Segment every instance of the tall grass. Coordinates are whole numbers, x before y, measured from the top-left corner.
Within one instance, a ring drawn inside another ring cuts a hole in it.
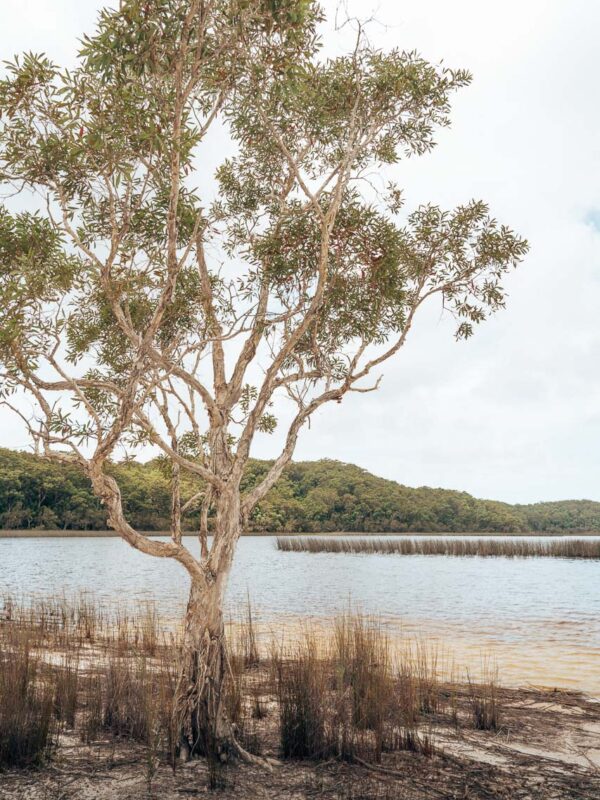
[[[346,614],[335,620],[333,638],[319,641],[309,630],[293,650],[279,652],[278,689],[281,723],[281,752],[287,758],[335,758],[348,761],[359,759],[380,762],[383,753],[395,750],[410,750],[427,755],[432,755],[433,747],[429,736],[420,729],[427,716],[422,699],[420,677],[410,656],[395,657],[384,629],[378,620],[360,615]],[[437,679],[434,686],[428,687],[430,692],[441,692]],[[421,667],[431,676],[433,668],[422,663]]]
[[[28,601],[5,597],[0,608],[0,766],[29,766],[45,760],[51,754],[61,729],[77,729],[82,741],[89,742],[106,735],[127,738],[156,746],[157,737],[165,752],[171,745],[170,723],[177,649],[161,635],[156,611],[148,604],[137,617],[129,617],[120,609],[106,610],[84,595],[73,598],[35,598]]]
[[[43,648],[49,646],[55,651],[89,649],[115,649],[120,652],[142,652],[151,657],[158,653],[160,640],[164,640],[166,632],[161,627],[155,606],[150,602],[143,604],[140,613],[134,616],[118,605],[107,607],[97,603],[85,593],[72,597],[30,598],[24,599],[6,595],[0,604],[0,626],[26,631],[32,646]]]
[[[54,714],[57,720],[64,723],[66,728],[75,729],[79,684],[79,668],[78,653],[67,652],[63,657],[59,665],[55,668],[53,677],[54,691]]]
[[[389,643],[385,633],[377,621],[360,615],[344,615],[335,620],[334,654],[334,666],[341,691],[349,690],[352,701],[352,722],[359,729],[380,730],[386,711],[386,702],[393,688],[391,659]]]
[[[327,689],[327,673],[322,660],[319,655],[317,642],[313,636],[307,635],[292,653],[277,655],[278,696],[281,725],[280,729],[281,751],[284,758],[309,759],[327,758],[331,756],[334,745],[332,733],[327,727],[328,717],[324,700]]]
[[[500,708],[496,673],[487,672],[481,685],[470,682],[454,694],[441,682],[438,650],[419,644],[400,651],[394,648],[380,620],[349,612],[336,619],[325,637],[320,629],[308,627],[292,645],[272,640],[269,652],[261,652],[254,615],[248,603],[245,619],[230,628],[229,667],[225,704],[242,746],[258,754],[267,742],[279,739],[279,756],[291,759],[326,759],[380,761],[384,753],[397,750],[413,751],[428,757],[434,750],[430,729],[433,719],[483,730],[495,730],[499,723]],[[62,730],[74,730],[83,743],[136,741],[146,748],[149,786],[161,759],[174,763],[176,737],[172,729],[172,710],[180,650],[177,635],[165,633],[151,606],[134,615],[97,606],[88,598],[40,600],[22,603],[6,597],[0,615],[0,767],[37,765],[52,755]],[[210,764],[209,783],[219,782]]]
[[[239,649],[237,655],[240,655],[240,650],[243,658],[243,664],[245,668],[250,668],[257,667],[260,662],[260,657],[257,634],[254,621],[254,614],[249,594],[247,595],[246,615],[238,629],[239,633],[239,637],[238,641]]]
[[[437,555],[465,557],[543,557],[578,559],[600,559],[600,540],[586,540],[574,539],[549,541],[482,539],[414,539],[408,538],[386,539],[368,538],[370,539],[333,537],[329,538],[297,537],[278,537],[276,543],[277,549],[285,552],[330,553],[360,554]]]
[[[498,669],[487,661],[483,663],[482,680],[478,683],[473,683],[468,675],[469,695],[472,713],[473,723],[476,730],[483,730],[496,731],[500,726],[500,705],[498,701]]]
[[[24,767],[38,764],[49,756],[55,744],[58,730],[54,714],[54,688],[42,679],[43,662],[33,652],[29,638],[20,631],[13,631],[2,641],[0,653],[0,767]]]

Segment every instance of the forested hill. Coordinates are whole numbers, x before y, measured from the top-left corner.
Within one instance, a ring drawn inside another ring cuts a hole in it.
[[[566,501],[516,506],[494,501],[476,499],[464,492],[427,488],[411,488],[372,475],[359,467],[330,460],[292,464],[276,486],[254,512],[250,530],[319,532],[332,531],[397,532],[406,531],[564,531],[600,530],[600,503],[589,501]],[[33,455],[0,448],[0,528],[101,529],[107,527],[104,511],[92,494],[87,479],[75,468],[56,465]],[[158,459],[147,463],[130,462],[111,465],[112,470],[121,487],[128,516],[133,525],[142,530],[160,530],[168,527],[170,502],[168,471],[164,463]],[[269,467],[268,461],[252,461],[245,478],[246,486],[254,484]],[[186,526],[193,529],[197,523],[197,514],[186,517]],[[188,497],[197,490],[199,485],[190,483],[184,487]]]

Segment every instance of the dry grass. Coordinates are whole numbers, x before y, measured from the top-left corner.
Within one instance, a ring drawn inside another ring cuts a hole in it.
[[[432,756],[434,748],[426,730],[428,716],[440,710],[441,685],[435,674],[435,652],[417,647],[417,655],[406,653],[401,657],[395,656],[385,631],[378,620],[358,614],[346,614],[335,620],[332,640],[317,639],[309,630],[292,650],[278,650],[278,695],[281,720],[281,751],[284,757],[317,759],[332,758],[351,762],[357,759],[380,762],[383,752],[406,750]]]
[[[5,597],[0,610],[0,766],[26,766],[44,760],[51,752],[61,731],[76,729],[82,740],[89,743],[104,735],[128,738],[168,750],[171,742],[170,722],[177,648],[174,639],[161,631],[155,609],[148,603],[135,619],[118,608],[108,610],[98,605],[85,595],[74,598],[33,599],[27,602]]]
[[[54,687],[43,676],[43,662],[33,651],[29,637],[20,630],[10,632],[2,643],[0,653],[0,768],[13,766],[22,767],[39,764],[49,756],[56,742],[58,727],[54,713]]]
[[[26,632],[33,647],[44,648],[50,645],[54,651],[73,653],[85,648],[99,647],[105,651],[114,650],[121,653],[132,652],[142,652],[150,656],[156,655],[159,641],[166,639],[166,631],[161,629],[155,607],[150,603],[144,604],[140,613],[134,618],[118,606],[108,608],[96,602],[85,593],[71,598],[63,597],[17,599],[9,595],[5,596],[0,604],[0,625],[4,630],[15,629]]]
[[[468,676],[469,693],[474,727],[478,730],[495,731],[500,727],[500,706],[498,700],[498,669],[489,663],[484,662],[482,672],[482,680],[478,683],[473,683]]]
[[[290,653],[282,653],[277,656],[278,695],[280,719],[281,752],[284,758],[309,759],[329,758],[332,754],[333,743],[333,731],[327,729],[328,715],[324,699],[327,692],[328,677],[322,660],[319,655],[317,641],[308,633],[304,640]]]
[[[286,759],[299,759],[380,762],[385,752],[404,750],[429,756],[435,751],[430,733],[431,721],[443,719],[455,725],[491,730],[498,728],[499,710],[495,676],[485,678],[483,686],[469,682],[460,714],[447,685],[440,682],[437,650],[419,644],[397,655],[380,621],[357,614],[346,614],[335,620],[331,636],[324,637],[309,628],[292,645],[274,641],[263,653],[250,602],[244,620],[236,625],[237,636],[230,636],[230,675],[226,696],[227,709],[244,747],[257,754],[277,735],[279,755]],[[179,648],[177,636],[162,629],[154,609],[149,606],[137,617],[95,605],[89,598],[40,600],[27,603],[6,598],[0,616],[0,766],[26,766],[49,758],[62,731],[73,730],[85,744],[107,739],[140,743],[147,754],[149,784],[159,762],[174,762],[175,752],[171,713],[178,666]],[[211,772],[210,783],[216,786],[222,778]]]
[[[287,552],[404,555],[437,555],[467,557],[507,557],[512,558],[545,557],[580,559],[600,559],[600,540],[588,540],[574,539],[551,541],[484,539],[426,539],[396,538],[392,539],[370,538],[355,538],[277,537],[276,549]]]

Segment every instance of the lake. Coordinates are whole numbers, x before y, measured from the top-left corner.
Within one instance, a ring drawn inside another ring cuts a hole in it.
[[[580,688],[600,695],[600,561],[557,559],[461,558],[442,556],[354,555],[279,552],[272,536],[246,536],[240,540],[227,596],[228,613],[237,614],[249,594],[263,627],[277,629],[307,619],[329,620],[334,614],[350,608],[381,616],[393,635],[424,638],[438,642],[460,664],[474,669],[487,653],[497,660],[503,682]],[[44,537],[0,539],[0,592],[26,596],[89,592],[105,603],[121,602],[132,608],[151,598],[165,619],[175,620],[181,613],[187,596],[188,577],[179,564],[144,556],[116,537]]]

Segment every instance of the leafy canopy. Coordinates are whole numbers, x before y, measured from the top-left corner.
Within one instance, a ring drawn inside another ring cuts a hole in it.
[[[8,64],[0,86],[0,177],[6,194],[40,199],[37,211],[0,209],[0,311],[5,321],[0,339],[3,400],[12,404],[11,394],[27,392],[36,411],[26,420],[32,435],[48,456],[73,460],[86,468],[104,502],[118,502],[99,476],[118,448],[153,443],[170,462],[175,483],[179,469],[201,477],[211,489],[204,501],[215,505],[227,486],[239,487],[256,433],[275,431],[277,397],[286,397],[294,407],[280,455],[260,483],[247,490],[242,511],[247,514],[268,491],[292,456],[299,430],[320,404],[375,387],[364,381],[403,346],[419,307],[435,296],[456,319],[456,337],[469,338],[477,324],[504,305],[503,276],[525,256],[527,243],[491,217],[485,204],[475,200],[449,211],[427,204],[405,215],[402,190],[389,180],[380,192],[369,179],[400,160],[425,154],[434,147],[436,130],[449,125],[451,95],[470,82],[470,73],[430,64],[414,52],[380,52],[359,33],[353,52],[331,59],[321,55],[322,10],[311,0],[123,0],[118,9],[101,11],[95,33],[83,39],[76,70],[63,70],[42,55],[28,53]]]

